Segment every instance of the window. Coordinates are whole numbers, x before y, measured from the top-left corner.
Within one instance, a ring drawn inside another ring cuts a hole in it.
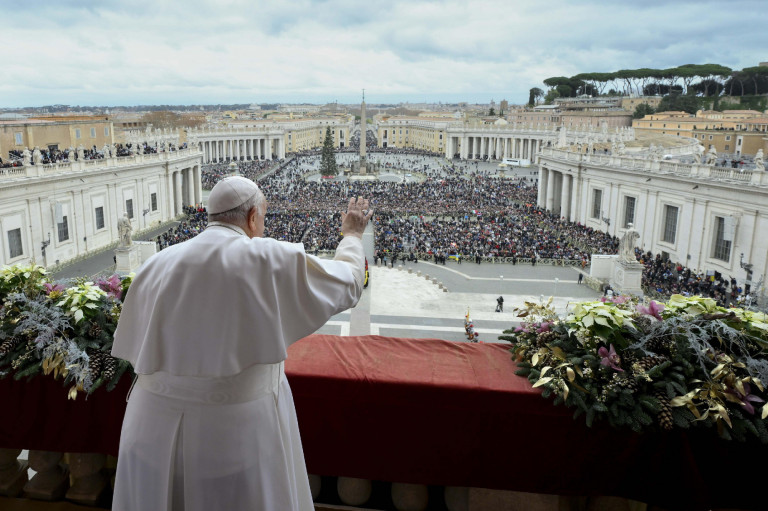
[[[712,134],[711,136],[710,134],[708,137],[709,140],[712,140],[713,138]]]
[[[12,259],[23,255],[23,251],[21,235],[21,229],[17,228],[7,232],[10,259]]]
[[[158,210],[157,201],[157,193],[152,192],[150,198],[151,196],[151,209],[152,211],[156,211]]]
[[[75,129],[75,137],[76,139],[80,139],[81,137],[81,130],[79,129]]]
[[[712,257],[726,262],[730,260],[731,245],[733,236],[732,229],[732,222],[730,218],[726,222],[726,218],[717,216],[715,220],[713,246],[713,252]]]
[[[64,215],[61,222],[57,223],[58,237],[59,242],[65,241],[69,239],[68,224],[68,216]]]
[[[96,136],[96,130],[95,128],[91,128],[90,130],[90,134],[91,138],[95,138]]]
[[[105,227],[104,216],[104,208],[101,206],[95,208],[95,220],[96,230],[103,229]]]
[[[730,141],[731,140],[731,136],[729,135],[728,134],[725,138],[726,141]]]
[[[724,151],[727,151],[725,152],[729,151],[729,146],[727,143],[724,147]]]
[[[635,207],[636,201],[635,197],[631,197],[627,196],[625,199],[625,205],[624,226],[626,229],[629,225],[634,223]]]
[[[664,221],[664,225],[662,241],[670,243],[675,243],[678,212],[678,207],[666,205],[665,208]]]
[[[128,199],[125,201],[126,207],[126,212],[128,216],[131,220],[134,216],[133,207],[133,203],[132,199]]]
[[[109,127],[104,127],[104,136],[107,137],[109,136]]]
[[[600,219],[601,213],[602,191],[603,190],[595,189],[593,194],[593,198],[592,217],[595,218]]]
[[[14,136],[15,138],[15,145],[22,145],[23,143],[23,132],[15,132]]]

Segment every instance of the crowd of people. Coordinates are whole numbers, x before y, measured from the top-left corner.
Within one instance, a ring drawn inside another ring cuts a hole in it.
[[[709,297],[715,300],[719,306],[740,305],[751,300],[749,289],[742,288],[733,276],[726,277],[718,272],[696,271],[664,258],[658,254],[654,256],[651,252],[644,252],[637,247],[634,252],[638,260],[644,265],[642,280],[646,292],[662,298],[677,294],[689,296],[698,295]]]
[[[488,258],[503,258],[508,261],[534,263],[543,260],[557,261],[586,266],[593,254],[616,254],[619,246],[618,238],[578,223],[570,222],[537,207],[537,183],[533,178],[499,179],[487,170],[480,170],[465,162],[434,165],[420,155],[410,153],[401,157],[397,164],[400,168],[411,168],[427,178],[422,182],[342,181],[308,181],[303,178],[315,170],[317,155],[307,154],[287,160],[237,163],[241,173],[259,182],[268,202],[269,210],[265,234],[276,239],[303,243],[307,251],[314,253],[335,248],[340,238],[338,213],[351,195],[369,197],[376,213],[374,217],[375,263],[394,263],[429,259],[439,264],[449,261],[479,263]],[[661,257],[636,249],[637,258],[644,266],[642,286],[660,297],[677,293],[709,295],[723,305],[742,302],[747,294],[732,277],[727,279],[716,273],[696,272]],[[190,210],[187,220],[159,240],[162,248],[193,236],[205,226],[205,214],[199,210]],[[229,173],[227,166],[219,164],[204,168],[203,178],[207,188]],[[277,167],[268,172],[271,164]]]
[[[72,148],[61,149],[55,148],[44,147],[39,149],[43,165],[62,163],[66,163],[72,161],[72,155],[76,161],[82,158],[78,154],[78,149]],[[171,143],[165,146],[154,143],[143,142],[141,145],[141,151],[145,154],[149,154],[166,151],[174,151],[186,148],[188,144],[184,143],[179,147]],[[24,150],[8,150],[8,156],[5,160],[0,156],[0,168],[21,167],[23,164]],[[98,160],[108,157],[105,153],[103,148],[97,148],[95,145],[90,148],[82,148],[82,157],[83,160]],[[116,143],[110,151],[114,150],[117,157],[124,157],[140,152],[130,143],[126,144]]]

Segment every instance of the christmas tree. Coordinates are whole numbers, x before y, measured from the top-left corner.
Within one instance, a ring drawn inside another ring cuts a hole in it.
[[[338,173],[338,168],[336,162],[333,144],[333,139],[330,128],[331,127],[327,127],[321,155],[321,162],[320,171],[322,176],[336,176]]]

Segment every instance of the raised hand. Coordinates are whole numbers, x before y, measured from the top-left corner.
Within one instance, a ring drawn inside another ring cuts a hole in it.
[[[368,222],[373,214],[373,210],[369,210],[369,201],[360,197],[356,198],[352,197],[349,202],[347,211],[342,213],[342,220],[341,229],[344,236],[352,235],[361,238],[364,230]]]

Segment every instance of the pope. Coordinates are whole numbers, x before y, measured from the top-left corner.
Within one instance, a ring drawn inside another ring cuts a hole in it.
[[[306,254],[302,245],[263,238],[267,203],[257,184],[240,176],[223,179],[212,189],[208,203],[209,224],[205,231],[188,241],[170,247],[153,256],[138,271],[127,294],[115,334],[112,354],[133,364],[137,377],[129,398],[122,429],[113,504],[116,510],[251,510],[312,511],[313,507],[291,390],[284,373],[287,346],[320,328],[331,316],[356,305],[363,291],[364,275],[363,231],[372,214],[367,199],[351,199],[339,225],[343,234],[332,261]]]

